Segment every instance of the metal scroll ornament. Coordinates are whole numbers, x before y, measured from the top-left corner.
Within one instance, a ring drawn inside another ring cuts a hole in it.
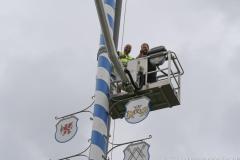
[[[74,117],[76,116],[70,116],[72,117],[65,118],[60,120],[56,125],[55,139],[60,143],[64,143],[67,142],[73,138],[76,134],[78,129],[77,124],[78,118]]]
[[[150,109],[149,110],[149,105],[150,99],[146,97],[142,97],[138,99],[135,99],[127,103],[125,107],[126,107],[125,119],[128,123],[132,123],[133,124],[138,123],[142,121],[148,116]]]

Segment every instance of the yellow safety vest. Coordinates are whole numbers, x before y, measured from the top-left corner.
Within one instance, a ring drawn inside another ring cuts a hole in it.
[[[128,55],[126,55],[122,52],[120,52],[120,57],[121,55],[120,60],[124,66],[127,66],[127,63],[132,60],[134,59],[134,58]]]

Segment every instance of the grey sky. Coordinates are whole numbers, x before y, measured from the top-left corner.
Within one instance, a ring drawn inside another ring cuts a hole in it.
[[[91,122],[88,115],[79,115],[79,132],[73,140],[65,144],[60,144],[55,141],[54,136],[56,122],[54,117],[77,111],[92,102],[90,97],[94,94],[95,86],[96,60],[100,29],[95,8],[94,1],[84,0],[54,0],[50,1],[44,0],[10,0],[6,1],[0,0],[0,125],[0,159],[10,160],[14,159],[23,160],[39,160],[54,159],[80,152],[88,145],[87,141],[90,137],[91,131]],[[173,0],[129,0],[126,21],[124,43],[131,43],[133,47],[132,55],[137,56],[141,42],[148,42],[151,46],[164,45],[169,49],[176,52],[184,67],[185,73],[182,82],[183,87],[182,96],[182,105],[171,109],[165,109],[150,113],[148,118],[137,125],[131,125],[123,120],[117,120],[115,141],[119,143],[144,137],[152,133],[153,139],[149,141],[150,145],[151,159],[156,160],[162,158],[223,158],[240,158],[240,128],[238,123],[240,119],[240,84],[239,63],[240,57],[238,53],[240,48],[240,2],[236,0],[185,0],[181,1]],[[122,148],[114,152],[114,160],[123,159]]]

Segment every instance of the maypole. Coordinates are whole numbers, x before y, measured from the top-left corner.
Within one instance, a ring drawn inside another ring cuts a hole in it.
[[[96,79],[95,103],[94,108],[94,117],[92,130],[91,143],[89,158],[91,160],[102,160],[106,159],[106,155],[108,147],[108,136],[110,128],[109,106],[110,86],[110,78],[112,70],[112,63],[108,55],[104,36],[103,32],[100,36],[100,47],[98,57],[98,63]],[[107,19],[107,27],[104,28],[110,33],[111,38],[113,38],[114,28],[115,9],[116,1],[114,0],[104,0],[104,4],[102,0],[95,0],[96,6],[99,14],[101,9],[105,9],[102,13],[105,13],[105,19]],[[98,18],[100,19],[100,14]]]

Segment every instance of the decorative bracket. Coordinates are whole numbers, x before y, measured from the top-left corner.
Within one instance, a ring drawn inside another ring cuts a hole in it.
[[[89,114],[93,115],[93,113],[87,109],[91,108],[95,101],[94,98],[94,96],[92,96],[93,102],[88,106],[84,109],[80,111],[73,113],[63,116],[59,117],[57,116],[54,118],[57,120],[62,119],[73,116],[74,115],[82,113],[91,113]],[[92,116],[90,119],[92,120]]]

